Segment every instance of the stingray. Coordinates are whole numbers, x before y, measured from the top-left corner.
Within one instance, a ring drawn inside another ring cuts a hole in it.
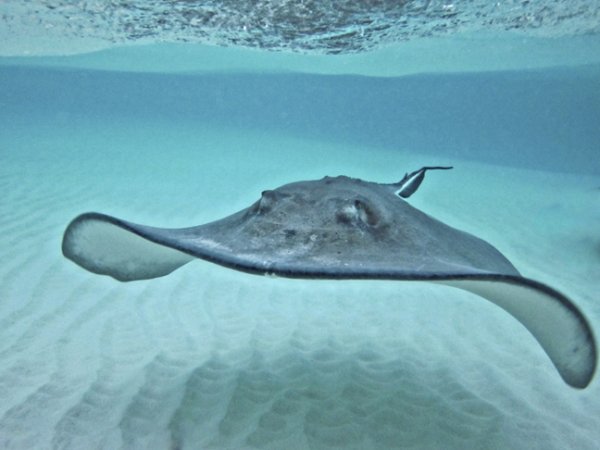
[[[472,292],[494,303],[516,318],[535,337],[567,384],[582,389],[589,384],[595,371],[597,355],[593,333],[585,317],[569,298],[546,284],[522,276],[509,260],[489,243],[468,233],[451,227],[416,209],[406,201],[420,186],[428,170],[450,169],[452,167],[424,167],[406,175],[397,183],[383,184],[342,176],[290,183],[275,189],[263,191],[260,199],[249,207],[220,220],[193,227],[176,229],[149,227],[99,213],[85,213],[74,219],[64,233],[62,251],[66,257],[91,272],[110,276],[121,281],[141,280],[164,276],[194,259],[199,258],[233,269],[254,274],[306,279],[338,279],[415,280],[446,284]]]

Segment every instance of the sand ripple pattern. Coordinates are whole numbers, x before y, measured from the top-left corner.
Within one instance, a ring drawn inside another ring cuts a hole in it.
[[[308,282],[252,277],[197,261],[168,277],[150,282],[123,284],[84,272],[63,259],[59,252],[62,229],[75,210],[119,197],[107,185],[102,193],[97,180],[76,178],[66,162],[37,164],[3,158],[0,173],[3,196],[0,205],[2,259],[0,272],[0,448],[7,449],[285,449],[493,448],[530,449],[597,448],[600,419],[596,388],[581,395],[564,386],[545,356],[522,327],[496,308],[469,295],[444,287],[410,283]],[[96,166],[96,157],[88,154],[85,165]],[[168,207],[177,211],[178,198]]]

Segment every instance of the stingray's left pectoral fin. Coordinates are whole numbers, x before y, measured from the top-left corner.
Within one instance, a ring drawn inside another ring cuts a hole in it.
[[[108,275],[120,281],[128,281],[148,279],[165,276],[193,259],[190,255],[143,237],[125,222],[110,216],[96,213],[87,213],[79,216],[70,223],[63,236],[62,249],[64,256],[86,269],[97,274]]]

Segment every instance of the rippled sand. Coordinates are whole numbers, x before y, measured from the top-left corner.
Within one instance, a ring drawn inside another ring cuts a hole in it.
[[[576,391],[564,384],[537,343],[513,318],[478,297],[450,288],[419,283],[298,281],[255,277],[197,261],[162,279],[124,284],[83,271],[60,256],[61,234],[69,220],[81,211],[96,210],[159,226],[185,226],[218,218],[254,202],[261,190],[291,181],[342,173],[381,181],[397,179],[421,165],[450,162],[401,152],[387,153],[232,130],[206,130],[163,125],[144,128],[132,123],[78,130],[37,128],[1,139],[0,168],[0,248],[0,447],[9,449],[222,448],[429,448],[594,449],[600,438],[600,393],[597,380],[585,391]],[[598,210],[599,178],[545,173],[453,161],[455,171],[431,175],[411,202],[428,213],[495,243],[525,275],[540,279],[571,295],[600,331]]]

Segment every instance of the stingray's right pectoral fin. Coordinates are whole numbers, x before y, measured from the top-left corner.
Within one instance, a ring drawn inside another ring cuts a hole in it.
[[[62,249],[64,256],[86,269],[97,274],[108,275],[120,281],[129,281],[156,278],[166,275],[195,258],[185,253],[145,238],[128,227],[128,223],[112,217],[95,213],[87,213],[76,218],[68,226],[63,236]]]
[[[597,352],[595,339],[591,328],[587,320],[574,304],[565,296],[546,285],[533,280],[515,276],[483,275],[467,278],[441,281],[442,283],[463,289],[474,293],[491,301],[502,308],[522,323],[538,341],[547,354],[566,383],[576,388],[585,388],[593,378],[597,364]]]

